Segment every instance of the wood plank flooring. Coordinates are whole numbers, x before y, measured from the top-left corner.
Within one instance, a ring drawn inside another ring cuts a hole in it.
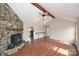
[[[76,48],[71,44],[66,42],[55,40],[42,38],[42,39],[33,40],[35,41],[31,44],[27,43],[26,42],[24,47],[23,45],[23,48],[17,52],[11,55],[14,56],[76,56],[78,54]]]

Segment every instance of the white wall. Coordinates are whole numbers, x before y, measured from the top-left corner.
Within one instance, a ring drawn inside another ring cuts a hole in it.
[[[51,39],[61,40],[64,41],[71,42],[75,41],[75,23],[70,21],[63,20],[59,19],[54,19],[56,20],[49,21],[48,26],[49,24],[48,34]],[[43,32],[44,30],[44,29],[43,25],[33,24],[29,23],[29,24],[25,21],[23,21],[24,25],[23,38],[24,40],[28,41],[29,39],[29,26],[34,26],[34,31],[37,32]],[[35,33],[34,36],[35,39],[38,38],[38,37]],[[42,36],[44,35],[40,35],[40,39]]]
[[[61,40],[69,42],[73,42],[75,39],[75,23],[69,21],[57,19],[56,20],[52,20],[50,24],[49,25],[49,32],[48,33],[51,39]]]
[[[27,23],[23,21],[24,25],[23,38],[25,41],[29,41],[30,40],[29,37],[29,27],[32,26],[34,27],[34,35],[34,39],[37,39],[38,37],[39,36],[35,34],[37,32],[43,32],[43,26],[39,25],[27,24]],[[44,35],[40,35],[40,36],[39,39],[40,38]]]

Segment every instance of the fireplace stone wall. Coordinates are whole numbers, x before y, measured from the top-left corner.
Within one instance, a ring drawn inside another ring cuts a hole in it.
[[[11,43],[10,40],[11,38],[9,37],[13,34],[15,34],[19,33],[23,34],[23,23],[15,13],[9,6],[8,4],[4,3],[0,3],[0,55],[3,55],[3,53],[7,48],[7,46]]]

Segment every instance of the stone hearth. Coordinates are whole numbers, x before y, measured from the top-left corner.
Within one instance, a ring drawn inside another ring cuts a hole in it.
[[[4,3],[0,3],[0,55],[4,55],[4,53],[3,53],[7,48],[7,46],[11,43],[10,40],[12,38],[10,38],[12,34],[16,34],[19,33],[23,34],[23,23],[15,13],[8,5],[9,4]]]

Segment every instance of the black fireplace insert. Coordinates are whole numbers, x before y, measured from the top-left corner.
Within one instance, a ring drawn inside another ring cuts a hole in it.
[[[11,49],[18,45],[22,42],[22,34],[20,33],[16,34],[12,34],[11,37],[11,43],[12,44],[8,45],[8,49]]]

